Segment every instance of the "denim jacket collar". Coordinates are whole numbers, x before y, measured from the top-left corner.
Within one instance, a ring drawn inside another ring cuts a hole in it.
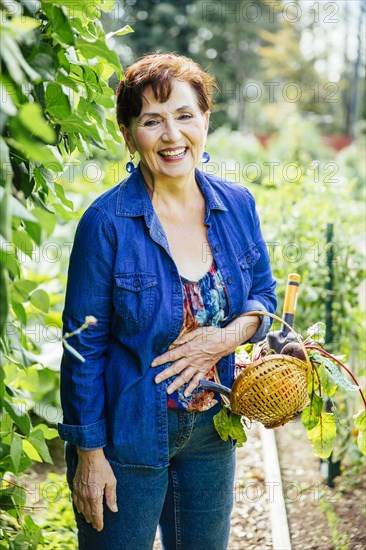
[[[116,215],[130,217],[145,216],[146,221],[148,226],[150,226],[154,211],[150,196],[144,183],[140,163],[131,175],[121,182],[118,192],[116,210]],[[215,209],[223,211],[227,211],[226,207],[205,176],[201,171],[196,168],[195,173],[196,180],[204,196],[206,204],[206,214],[204,222],[208,221],[211,210]]]

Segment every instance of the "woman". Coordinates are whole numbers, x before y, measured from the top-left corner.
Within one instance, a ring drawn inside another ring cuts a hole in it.
[[[255,315],[243,317],[243,313],[259,310],[274,312],[276,305],[275,286],[252,195],[244,187],[203,173],[196,168],[203,154],[207,136],[214,80],[190,59],[174,54],[157,54],[144,57],[128,69],[117,91],[117,121],[132,157],[126,168],[132,173],[124,181],[98,198],[85,212],[78,226],[70,261],[65,307],[63,315],[64,331],[70,333],[83,323],[86,315],[96,316],[97,325],[68,339],[71,345],[85,358],[83,363],[65,349],[61,367],[61,393],[64,418],[58,430],[66,442],[67,477],[72,491],[81,549],[138,550],[151,550],[158,525],[164,549],[223,550],[228,544],[235,461],[235,440],[222,441],[214,428],[213,417],[222,407],[219,397],[199,387],[199,380],[212,377],[215,364],[224,385],[232,386],[234,373],[234,351],[242,342],[262,340],[269,328],[270,320]],[[132,162],[136,152],[141,160],[136,168]]]

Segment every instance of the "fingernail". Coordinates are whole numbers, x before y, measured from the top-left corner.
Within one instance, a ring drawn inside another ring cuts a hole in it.
[[[157,384],[161,382],[162,378],[161,380],[161,377],[157,377],[156,376],[155,381]]]
[[[174,390],[171,389],[167,389],[167,392],[170,396],[171,392],[172,394]]]
[[[118,508],[116,504],[112,505],[112,508],[111,508],[113,512],[118,512]]]
[[[153,361],[151,364],[152,367],[155,367],[157,365],[156,361]]]

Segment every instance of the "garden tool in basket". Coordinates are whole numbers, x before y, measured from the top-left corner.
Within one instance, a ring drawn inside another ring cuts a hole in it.
[[[274,353],[269,353],[253,362],[243,366],[241,373],[235,380],[231,390],[221,384],[217,369],[215,366],[215,382],[201,379],[200,384],[203,388],[220,393],[225,404],[230,407],[231,411],[248,419],[261,422],[267,428],[273,428],[285,424],[306,408],[309,403],[308,388],[308,378],[309,372],[312,367],[306,349],[300,336],[296,334],[289,323],[275,315],[267,312],[255,311],[244,314],[246,316],[255,315],[268,316],[281,322],[286,327],[287,337],[292,333],[291,337],[296,340],[303,352],[303,359],[284,354]],[[282,335],[275,342],[281,342]]]
[[[295,334],[289,327],[293,328],[296,312],[298,292],[301,279],[300,275],[291,272],[288,276],[286,288],[282,318],[287,324],[283,324],[281,330],[269,332],[266,339],[268,350],[272,350],[277,353],[280,353],[281,351],[288,342],[296,340]]]

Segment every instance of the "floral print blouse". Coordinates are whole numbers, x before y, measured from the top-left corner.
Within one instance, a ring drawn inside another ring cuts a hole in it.
[[[228,298],[224,282],[221,274],[214,259],[209,270],[198,282],[191,281],[181,276],[184,298],[184,320],[182,329],[180,335],[193,330],[201,326],[212,326],[220,328],[227,317],[228,313]],[[168,397],[168,408],[185,410],[189,412],[202,412],[207,410],[214,406],[218,401],[214,392],[197,387],[190,396],[184,397],[184,391],[188,385],[188,381]],[[208,380],[214,380],[214,371],[212,367],[210,372],[203,377]],[[172,382],[177,375],[174,375],[167,380],[168,385]]]

